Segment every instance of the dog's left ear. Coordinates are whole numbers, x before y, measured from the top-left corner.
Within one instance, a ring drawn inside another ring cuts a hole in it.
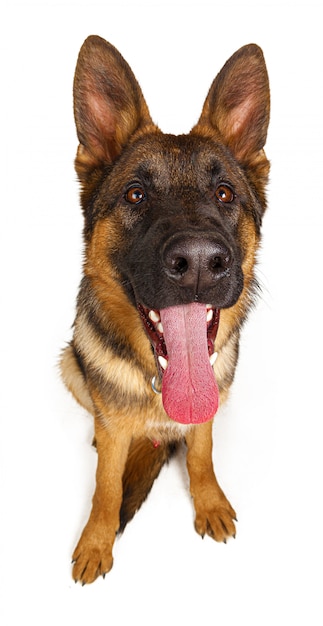
[[[212,84],[204,105],[198,124],[192,129],[192,133],[201,132],[211,133],[218,130],[225,143],[232,151],[238,161],[248,164],[258,160],[266,140],[269,120],[270,100],[268,75],[262,51],[255,43],[240,48],[226,63]]]

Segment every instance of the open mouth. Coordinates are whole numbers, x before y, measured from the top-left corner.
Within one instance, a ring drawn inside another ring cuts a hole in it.
[[[219,324],[220,310],[212,306],[198,303],[190,304],[174,306],[159,310],[148,309],[139,303],[138,308],[144,327],[153,347],[159,374],[163,404],[166,412],[170,418],[181,423],[201,423],[207,421],[213,417],[218,407],[218,389],[212,368],[218,355],[214,351],[214,344]]]
[[[168,365],[168,356],[164,336],[164,329],[162,324],[160,311],[152,309],[148,309],[139,303],[138,308],[141,318],[154,350],[159,372],[161,378]],[[211,305],[205,305],[205,316],[207,343],[209,358],[212,367],[217,359],[217,354],[214,350],[214,344],[218,330],[220,311]]]

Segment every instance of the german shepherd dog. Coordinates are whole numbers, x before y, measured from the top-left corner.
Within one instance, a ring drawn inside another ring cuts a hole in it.
[[[112,551],[117,531],[121,532],[145,499],[161,469],[181,440],[187,446],[187,465],[195,511],[195,529],[203,537],[206,533],[220,543],[235,535],[236,514],[216,480],[212,460],[212,422],[219,405],[226,401],[237,363],[240,330],[256,295],[255,265],[262,219],[266,206],[265,190],[270,166],[263,149],[269,120],[269,83],[262,50],[253,44],[241,48],[228,60],[212,84],[198,121],[188,135],[163,134],[152,120],[140,88],[128,64],[113,46],[95,35],[85,40],[79,55],[74,82],[74,110],[79,144],[75,164],[81,187],[81,202],[84,214],[84,272],[79,291],[73,339],[63,352],[60,368],[66,385],[79,403],[93,415],[98,462],[91,514],[73,554],[73,578],[85,585],[110,571],[113,562]]]

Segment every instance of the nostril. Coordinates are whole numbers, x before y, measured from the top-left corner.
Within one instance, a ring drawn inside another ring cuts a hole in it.
[[[210,267],[211,271],[216,271],[218,268],[222,268],[223,262],[222,258],[219,256],[215,256],[210,262]]]
[[[171,264],[171,269],[174,273],[183,275],[188,269],[188,264],[187,260],[183,257],[176,257],[172,259]]]
[[[219,254],[212,257],[209,262],[209,268],[212,273],[216,274],[223,271],[228,269],[230,265],[230,255],[229,253],[227,254]]]

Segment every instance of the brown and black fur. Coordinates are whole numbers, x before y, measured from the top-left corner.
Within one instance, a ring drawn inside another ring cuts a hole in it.
[[[266,207],[265,192],[269,166],[264,150],[269,118],[269,89],[266,69],[261,49],[254,44],[243,47],[231,57],[212,84],[199,120],[188,135],[164,135],[153,122],[138,84],[130,68],[115,48],[95,35],[86,40],[80,52],[74,82],[75,119],[80,142],[75,163],[81,186],[81,200],[85,221],[84,232],[85,248],[84,273],[79,292],[73,339],[63,353],[61,367],[64,382],[75,397],[94,417],[98,462],[92,511],[73,555],[75,580],[88,584],[111,569],[113,545],[117,531],[123,529],[147,495],[164,462],[169,458],[179,441],[185,440],[191,492],[196,513],[195,528],[202,536],[206,533],[219,542],[235,535],[235,512],[217,483],[212,466],[212,421],[197,425],[183,425],[170,420],[163,409],[161,396],[152,391],[151,380],[159,375],[151,345],[142,322],[140,306],[157,309],[193,301],[209,302],[221,311],[215,346],[218,356],[214,369],[222,404],[227,397],[237,364],[240,330],[254,299],[256,288],[254,270],[262,219]],[[214,280],[210,281],[203,273],[195,280],[182,279],[179,268],[175,268],[175,280],[165,268],[165,242],[185,239],[196,241],[201,237],[201,248],[215,244],[230,251],[230,265],[214,269]],[[228,205],[215,194],[221,184],[233,191]]]

